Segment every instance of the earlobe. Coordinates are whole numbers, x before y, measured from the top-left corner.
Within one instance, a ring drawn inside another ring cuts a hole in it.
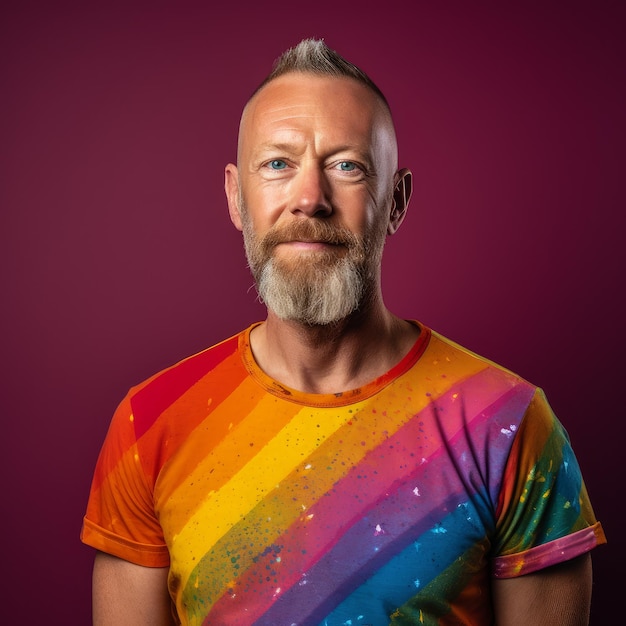
[[[225,178],[224,187],[226,195],[231,223],[240,231],[243,229],[240,210],[240,199],[238,175],[237,167],[234,164],[230,163],[225,167]]]
[[[394,179],[394,187],[392,207],[387,231],[389,235],[393,235],[398,229],[405,218],[408,205],[412,192],[412,172],[408,169],[404,168],[395,173]]]

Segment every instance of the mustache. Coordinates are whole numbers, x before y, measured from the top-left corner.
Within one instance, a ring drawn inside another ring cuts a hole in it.
[[[352,232],[340,226],[333,225],[326,221],[312,220],[303,220],[282,226],[274,225],[263,238],[261,244],[265,250],[270,250],[279,244],[294,241],[319,242],[334,245],[339,245],[352,248],[358,245],[359,240]]]

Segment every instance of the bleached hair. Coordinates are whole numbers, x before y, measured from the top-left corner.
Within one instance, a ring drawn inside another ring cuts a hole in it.
[[[389,105],[383,93],[368,75],[358,67],[348,61],[336,52],[327,46],[323,39],[308,38],[301,41],[295,46],[285,51],[274,63],[272,71],[255,91],[255,94],[268,83],[282,75],[293,72],[297,72],[338,77],[346,77],[354,79],[370,88],[381,99],[388,109]]]

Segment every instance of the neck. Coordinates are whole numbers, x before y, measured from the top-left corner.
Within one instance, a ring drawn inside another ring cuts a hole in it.
[[[398,318],[386,309],[382,304],[378,307],[358,312],[338,322],[328,325],[312,326],[278,318],[270,310],[265,323],[257,327],[251,335],[251,346],[258,365],[271,377],[290,388],[312,393],[339,393],[362,386],[388,371],[403,358],[413,345],[419,332],[417,327]]]

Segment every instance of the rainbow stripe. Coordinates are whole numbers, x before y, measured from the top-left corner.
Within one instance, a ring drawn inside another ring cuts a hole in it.
[[[455,619],[486,623],[491,619],[488,592],[490,576],[516,576],[583,553],[606,540],[591,508],[567,434],[552,413],[541,391],[509,372],[424,328],[412,351],[388,373],[360,389],[337,395],[312,395],[288,389],[267,377],[255,364],[249,346],[249,329],[168,369],[131,390],[116,412],[98,463],[82,534],[85,543],[142,565],[170,567],[170,589],[182,624],[322,625],[399,623],[404,624],[439,623],[454,614]]]

